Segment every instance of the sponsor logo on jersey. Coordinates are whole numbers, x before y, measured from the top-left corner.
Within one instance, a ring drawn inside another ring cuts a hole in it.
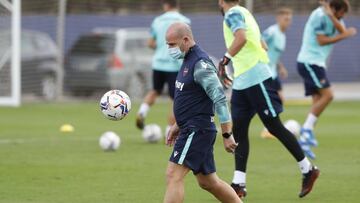
[[[185,83],[182,83],[176,80],[175,85],[175,87],[181,91],[183,90],[184,84]]]

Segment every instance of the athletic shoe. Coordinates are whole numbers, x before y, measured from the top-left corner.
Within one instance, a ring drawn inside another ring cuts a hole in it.
[[[315,166],[313,166],[309,172],[305,174],[303,174],[302,187],[300,194],[299,192],[299,197],[302,198],[304,197],[311,192],[312,189],[315,182],[319,176],[320,174],[320,170]]]
[[[302,128],[300,133],[302,137],[304,137],[310,146],[317,147],[318,145],[318,141],[317,141],[313,132],[313,130],[309,129]]]
[[[138,129],[143,130],[145,125],[145,119],[142,115],[138,114],[136,118],[136,125]]]
[[[236,184],[232,183],[231,186],[239,197],[241,199],[245,198],[247,194],[246,186],[245,185],[241,186],[239,185],[241,184]]]
[[[306,138],[300,137],[300,140],[299,138],[298,142],[301,148],[305,155],[306,156],[309,158],[314,160],[316,157],[315,153],[312,151],[308,143],[305,139]]]

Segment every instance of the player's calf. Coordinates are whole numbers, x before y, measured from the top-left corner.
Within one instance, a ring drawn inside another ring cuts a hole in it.
[[[242,203],[241,199],[239,198],[231,187],[217,176],[216,173],[212,173],[207,175],[199,174],[197,176],[198,183],[201,188],[209,192],[215,196],[220,202],[227,203]]]

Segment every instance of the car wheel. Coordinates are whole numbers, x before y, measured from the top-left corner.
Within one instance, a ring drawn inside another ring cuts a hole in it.
[[[55,76],[51,75],[45,75],[41,80],[41,88],[40,92],[42,97],[46,100],[55,100],[57,96],[57,87],[56,80]]]

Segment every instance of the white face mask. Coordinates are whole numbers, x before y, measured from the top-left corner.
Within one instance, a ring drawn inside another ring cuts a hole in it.
[[[171,57],[175,59],[183,59],[185,57],[185,53],[181,51],[179,47],[177,46],[175,47],[170,47],[168,48],[168,52]]]

